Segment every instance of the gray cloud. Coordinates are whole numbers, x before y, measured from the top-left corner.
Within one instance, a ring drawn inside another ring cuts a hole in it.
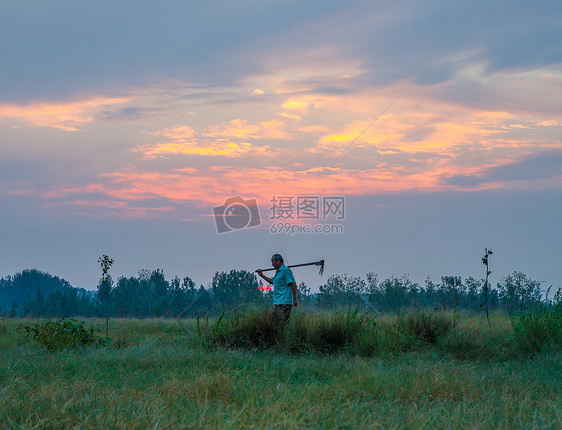
[[[63,2],[56,5],[35,1],[4,5],[0,26],[0,39],[2,44],[0,92],[5,101],[23,101],[33,99],[53,99],[103,90],[117,92],[123,87],[152,83],[163,77],[171,77],[193,82],[203,81],[209,84],[231,82],[259,68],[259,52],[270,48],[262,43],[267,38],[343,7],[342,3],[334,0],[307,2],[261,2],[250,0],[235,2],[222,1],[196,2],[171,1],[165,5],[131,0],[117,3],[106,1],[91,3]]]
[[[115,111],[111,111],[107,110],[101,112],[96,115],[96,119],[103,121],[132,121],[140,119],[149,114],[154,113],[154,109],[146,109],[144,108],[131,106],[119,109]]]
[[[562,174],[562,152],[548,151],[535,156],[529,157],[517,162],[488,169],[483,175],[476,176],[462,175],[457,175],[449,177],[444,180],[445,184],[470,188],[477,187],[483,184],[502,181],[503,182],[549,179]]]
[[[461,68],[474,63],[483,63],[489,72],[516,68],[529,69],[562,62],[562,47],[558,42],[562,33],[559,22],[562,4],[552,1],[537,3],[519,3],[515,6],[513,2],[504,0],[492,2],[481,0],[472,0],[459,3],[444,1],[429,3],[395,2],[390,18],[373,27],[373,50],[378,54],[375,58],[381,63],[379,68],[374,62],[374,70],[390,73],[394,76],[408,77],[407,72],[419,83],[426,84],[446,80]]]
[[[125,88],[153,84],[168,78],[201,83],[205,86],[230,84],[250,75],[275,71],[266,68],[289,65],[309,52],[325,49],[325,60],[361,59],[367,71],[357,82],[369,85],[384,85],[406,78],[424,86],[445,81],[461,69],[475,63],[482,63],[488,72],[516,69],[531,69],[562,62],[562,30],[559,24],[562,3],[553,1],[517,3],[505,0],[490,2],[479,0],[421,3],[408,0],[382,4],[371,2],[326,0],[261,2],[257,0],[194,2],[171,1],[164,5],[136,1],[83,3],[77,2],[48,3],[37,1],[12,2],[4,6],[0,22],[1,58],[0,92],[4,101],[23,102],[35,99],[62,99],[93,93],[119,93]],[[318,84],[319,91],[347,91],[337,86]]]

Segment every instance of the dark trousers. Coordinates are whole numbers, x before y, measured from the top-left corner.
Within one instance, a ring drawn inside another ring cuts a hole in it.
[[[289,322],[290,316],[293,306],[292,304],[277,304],[279,305],[275,305],[275,314],[281,327],[283,327]]]

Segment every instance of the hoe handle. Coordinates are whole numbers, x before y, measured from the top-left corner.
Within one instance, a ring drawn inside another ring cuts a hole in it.
[[[324,265],[324,260],[319,260],[319,261],[308,263],[299,264],[287,266],[289,268],[299,267],[308,266],[313,266],[311,265],[317,266],[321,266],[323,269]],[[263,272],[277,270],[274,268],[267,268],[269,269],[257,270],[256,271],[256,272],[260,271]]]

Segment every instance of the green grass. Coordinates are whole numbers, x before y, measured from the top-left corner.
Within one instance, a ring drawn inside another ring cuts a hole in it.
[[[238,429],[265,428],[295,429],[318,428],[452,428],[489,429],[530,428],[558,429],[562,422],[562,353],[558,350],[540,351],[531,355],[508,352],[516,343],[509,318],[502,315],[493,315],[491,333],[481,316],[456,315],[456,324],[432,343],[415,338],[403,348],[380,348],[379,353],[369,357],[351,349],[329,354],[299,352],[295,354],[279,348],[262,349],[206,348],[199,340],[195,321],[151,320],[110,320],[110,336],[115,340],[111,346],[64,350],[51,353],[25,336],[17,326],[34,321],[5,320],[0,336],[0,428],[19,429],[113,428],[117,429],[176,428]],[[398,315],[384,315],[364,322],[366,330],[375,327],[390,339],[391,328],[397,326]],[[458,354],[472,348],[480,349],[479,354]],[[88,320],[87,325],[103,325],[103,320]],[[315,323],[320,323],[322,316],[313,315]],[[302,325],[307,318],[300,316]]]
[[[560,304],[556,307],[543,305],[538,307],[533,312],[520,314],[516,314],[512,316],[512,324],[519,348],[530,352],[534,352],[546,349],[558,349],[562,348],[562,307]]]

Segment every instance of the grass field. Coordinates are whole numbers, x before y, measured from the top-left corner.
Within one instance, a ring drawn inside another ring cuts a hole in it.
[[[481,316],[460,315],[455,329],[437,343],[416,343],[417,347],[383,349],[369,357],[349,351],[332,354],[290,354],[280,348],[258,349],[229,349],[203,346],[199,340],[195,321],[114,319],[110,321],[111,345],[50,353],[26,336],[19,326],[30,321],[4,319],[0,323],[0,428],[19,429],[113,428],[117,429],[174,428],[283,428],[379,428],[384,429],[429,428],[508,429],[513,428],[562,429],[562,353],[556,347],[533,353],[514,353],[514,341],[509,317],[494,314],[491,333]],[[86,324],[104,326],[103,320],[88,320]],[[458,353],[468,348],[479,350],[475,354]],[[394,316],[380,317],[389,325]]]

